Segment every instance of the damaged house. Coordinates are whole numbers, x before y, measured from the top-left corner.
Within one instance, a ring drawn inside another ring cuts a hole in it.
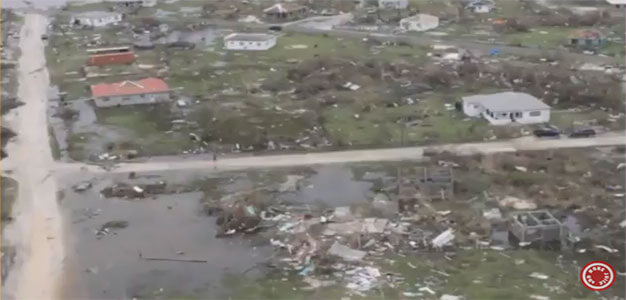
[[[275,35],[260,33],[234,33],[224,37],[224,47],[229,50],[267,50],[275,46],[277,39]]]
[[[109,25],[116,24],[122,21],[123,17],[121,13],[114,12],[98,11],[93,11],[89,12],[85,12],[76,14],[71,17],[70,21],[70,25],[78,26],[91,27],[103,27]]]
[[[489,13],[494,10],[495,6],[494,2],[490,0],[473,0],[466,4],[465,8],[470,11],[474,13]]]
[[[115,47],[92,49],[88,49],[87,51],[90,55],[87,61],[87,65],[92,66],[102,66],[109,65],[126,64],[130,64],[134,62],[136,58],[135,52],[130,51],[130,47],[123,46],[121,47]]]
[[[158,78],[147,78],[134,81],[127,80],[122,82],[112,83],[103,83],[90,86],[92,97],[97,107],[110,107],[126,105],[147,104],[151,104],[169,101],[170,97],[170,89],[167,83]]]
[[[550,121],[550,107],[538,99],[528,94],[516,92],[501,92],[503,93],[487,94],[462,97],[462,103],[463,111],[467,116],[474,117],[482,116],[492,125],[505,125],[511,123],[529,124],[546,123]]]
[[[418,172],[416,183],[419,191],[422,195],[432,199],[451,199],[454,194],[454,179],[452,169],[448,168],[423,168]]]
[[[282,22],[295,20],[303,18],[307,16],[309,11],[307,7],[300,5],[296,3],[277,3],[263,11],[266,19],[271,22]]]
[[[382,9],[406,9],[408,6],[408,0],[378,0],[378,7]]]
[[[152,7],[156,6],[157,2],[157,0],[107,0],[107,2],[112,3],[119,7],[131,8],[146,7]]]
[[[399,25],[402,30],[409,31],[419,31],[417,32],[426,31],[438,27],[439,23],[439,19],[438,17],[426,14],[417,14],[417,15],[401,19]]]
[[[575,47],[587,49],[597,48],[605,45],[607,40],[605,36],[599,31],[590,29],[583,30],[577,30],[570,34],[570,45]]]

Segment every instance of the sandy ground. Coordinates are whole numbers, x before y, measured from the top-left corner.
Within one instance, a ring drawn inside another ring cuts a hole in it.
[[[19,195],[14,210],[14,222],[7,228],[5,233],[9,242],[17,247],[17,260],[2,292],[3,298],[26,299],[51,299],[58,298],[58,281],[62,276],[62,263],[64,254],[61,216],[56,197],[57,189],[51,170],[54,164],[51,152],[47,127],[47,89],[49,85],[49,78],[45,63],[44,46],[40,37],[46,31],[47,20],[44,16],[32,13],[25,15],[25,22],[21,31],[20,49],[22,54],[19,60],[18,75],[19,81],[18,98],[26,104],[6,115],[5,120],[18,135],[14,142],[6,146],[9,156],[3,164],[3,172],[10,171],[19,184]]]
[[[455,144],[414,147],[323,152],[314,153],[252,156],[219,159],[216,163],[206,156],[199,156],[188,158],[180,158],[172,157],[168,159],[131,163],[120,163],[108,172],[117,173],[175,170],[187,170],[212,169],[216,171],[223,171],[253,168],[281,167],[341,163],[346,163],[392,161],[407,161],[423,159],[424,151],[447,152],[458,155],[486,154],[530,150],[542,150],[568,148],[578,148],[622,145],[626,144],[626,134],[622,132],[611,132],[591,138],[572,139],[568,138],[556,139],[538,139],[534,137],[525,137],[516,139],[492,142]],[[57,162],[55,169],[60,172],[106,172],[97,166],[78,163],[67,163]]]

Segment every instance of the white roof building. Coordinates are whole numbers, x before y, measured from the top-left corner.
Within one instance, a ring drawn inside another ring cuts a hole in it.
[[[482,116],[493,125],[503,125],[511,123],[529,124],[544,123],[549,122],[550,118],[550,106],[529,94],[516,92],[503,92],[499,93],[468,96],[462,98],[464,113],[471,117],[475,117]]]
[[[267,50],[275,46],[278,38],[274,35],[262,33],[234,33],[224,37],[224,47],[229,50]]]
[[[417,15],[401,19],[399,24],[401,29],[407,31],[426,31],[438,27],[439,23],[439,19],[438,17],[426,14],[417,14]]]
[[[73,15],[70,21],[72,25],[84,26],[101,27],[106,26],[111,24],[115,24],[122,21],[122,14],[117,12],[95,11],[80,13]]]

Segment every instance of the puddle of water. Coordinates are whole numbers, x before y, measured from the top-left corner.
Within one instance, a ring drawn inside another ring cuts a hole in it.
[[[371,197],[369,189],[374,185],[368,182],[355,181],[353,173],[350,168],[343,166],[325,166],[316,169],[317,173],[300,183],[300,188],[297,192],[285,194],[280,196],[280,198],[290,203],[322,204],[322,205],[334,207],[367,202]]]
[[[141,295],[146,296],[188,295],[200,290],[203,297],[217,297],[224,291],[221,282],[225,274],[240,274],[268,257],[270,249],[266,247],[252,247],[251,242],[242,238],[220,239],[215,238],[216,229],[215,220],[202,214],[200,208],[201,192],[158,196],[154,199],[130,200],[101,198],[97,192],[114,181],[110,177],[95,184],[93,188],[84,194],[77,194],[68,190],[62,202],[71,237],[67,250],[67,264],[70,277],[64,290],[67,298],[123,299]],[[129,223],[127,228],[116,230],[116,234],[97,239],[95,233],[102,224],[116,220],[123,220]],[[139,253],[144,257],[159,257],[197,259],[205,259],[208,263],[173,262],[167,261],[149,261],[139,257]]]

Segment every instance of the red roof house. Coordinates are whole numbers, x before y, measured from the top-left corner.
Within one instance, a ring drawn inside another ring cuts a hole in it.
[[[169,100],[169,93],[170,89],[167,83],[158,78],[146,78],[141,80],[133,81],[129,80],[115,83],[104,83],[91,85],[90,89],[97,106],[101,107],[125,105],[140,104],[147,104],[161,102],[164,100]]]

